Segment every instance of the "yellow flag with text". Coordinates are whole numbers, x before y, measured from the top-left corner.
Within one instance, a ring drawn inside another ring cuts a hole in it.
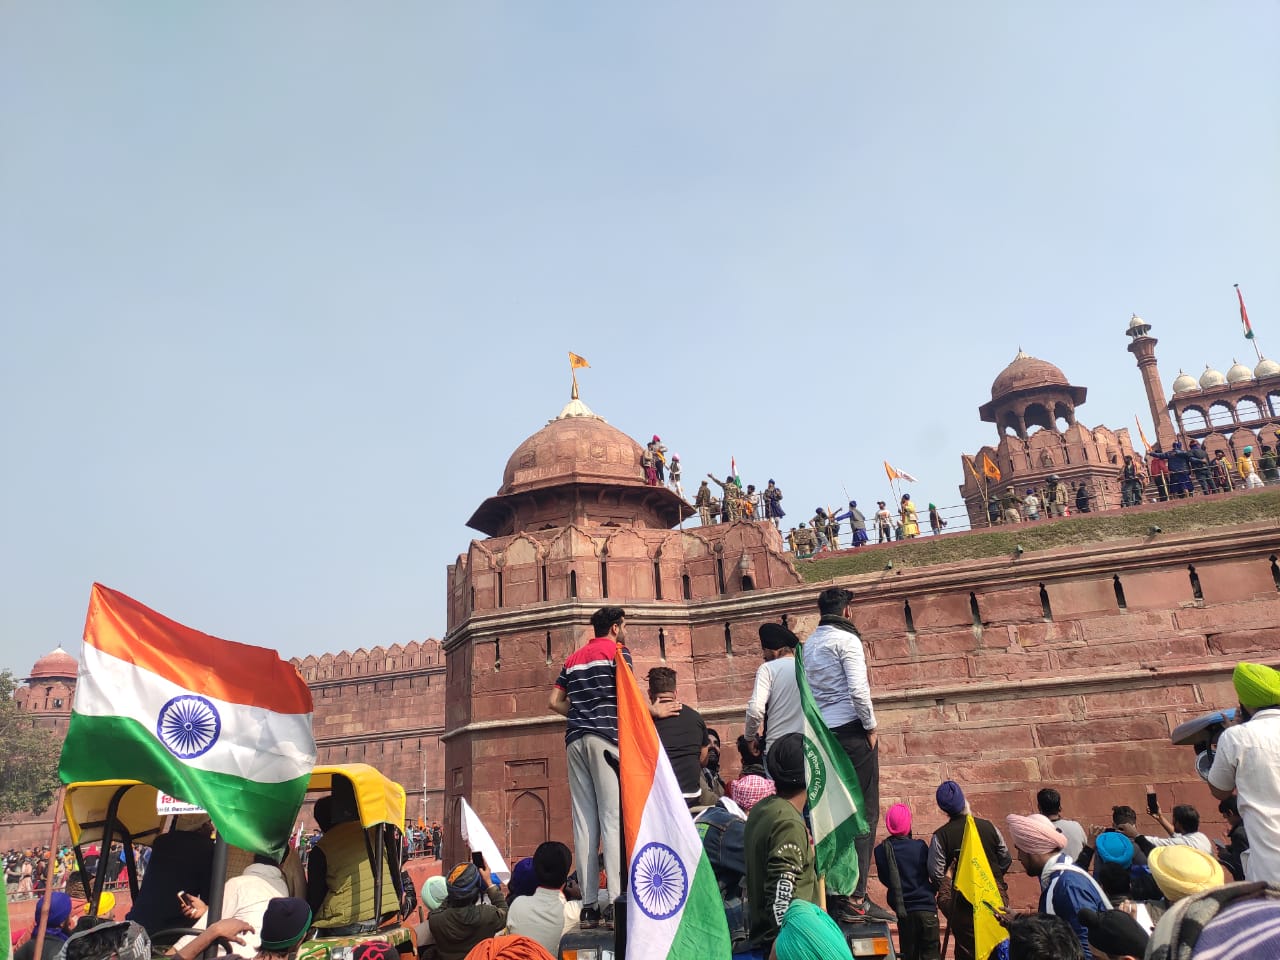
[[[986,960],[997,945],[1008,936],[1005,929],[996,918],[995,911],[1003,909],[1004,905],[1000,890],[989,863],[972,815],[968,814],[954,880],[954,887],[974,907],[975,952],[978,960]]]

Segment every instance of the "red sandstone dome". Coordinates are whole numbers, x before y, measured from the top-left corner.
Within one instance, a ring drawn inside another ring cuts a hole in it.
[[[576,397],[565,406],[557,417],[518,446],[506,464],[501,488],[476,509],[467,525],[493,538],[527,530],[547,530],[570,524],[670,528],[694,512],[692,507],[667,486],[646,486],[640,465],[641,445],[594,413]]]
[[[1063,372],[1054,364],[1029,356],[1020,349],[1015,358],[994,380],[991,387],[991,396],[993,400],[1024,390],[1041,388],[1049,386],[1070,387],[1069,382]]]
[[[33,667],[28,679],[32,680],[43,679],[75,679],[78,672],[78,662],[60,647],[40,658]]]
[[[555,419],[521,443],[508,460],[498,495],[503,496],[569,483],[599,483],[611,485],[645,485],[640,465],[641,447],[637,442],[593,413],[580,400],[572,400]]]

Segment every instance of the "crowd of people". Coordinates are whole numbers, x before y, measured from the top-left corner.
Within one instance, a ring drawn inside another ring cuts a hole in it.
[[[1147,794],[1147,829],[1133,806],[1115,805],[1109,823],[1086,825],[1070,817],[1054,784],[1044,784],[1021,812],[994,823],[972,807],[960,782],[938,783],[930,810],[913,809],[900,799],[881,809],[879,723],[850,592],[834,586],[817,595],[818,626],[803,640],[781,622],[759,627],[761,658],[736,742],[740,772],[727,783],[722,776],[720,734],[679,697],[679,674],[664,665],[646,675],[649,711],[719,887],[735,955],[750,960],[815,960],[848,955],[845,932],[868,920],[895,926],[900,956],[912,960],[985,958],[988,911],[1008,933],[991,955],[1012,960],[1207,957],[1227,959],[1280,956],[1280,672],[1263,664],[1239,663],[1233,673],[1238,719],[1221,733],[1204,779],[1227,826],[1220,840],[1205,834],[1197,806],[1180,802],[1166,816],[1154,793]],[[181,960],[193,958],[214,932],[244,959],[285,957],[310,931],[330,938],[372,933],[382,920],[413,921],[421,960],[536,960],[559,956],[562,939],[575,931],[613,927],[622,882],[615,654],[620,646],[627,661],[625,610],[607,605],[592,614],[593,637],[566,659],[549,696],[549,708],[564,717],[574,845],[548,840],[515,866],[504,884],[480,857],[459,863],[415,891],[406,874],[383,861],[382,900],[375,904],[374,869],[350,783],[339,777],[314,807],[317,831],[280,858],[258,856],[225,885],[222,921],[204,927],[213,848],[211,824],[199,817],[157,837],[131,911],[118,923],[105,897],[95,918],[75,909],[73,896],[83,896],[83,877],[50,897],[48,926],[53,944],[39,960],[107,960],[100,944],[182,926],[196,929],[174,946]],[[803,647],[803,676],[821,719],[848,758],[869,830],[852,841],[857,876],[846,884],[818,876],[807,807],[810,770],[796,654]],[[984,863],[998,894],[980,903],[968,902],[960,874],[967,843],[970,861]],[[1006,879],[1015,865],[1040,884],[1037,906],[1029,912],[1010,906]],[[438,856],[440,837],[436,823],[405,839]],[[867,894],[873,870],[887,892],[884,906]],[[395,960],[365,943],[354,954],[367,960]],[[36,960],[31,947],[16,960]]]
[[[61,847],[55,852],[45,845],[21,850],[11,848],[3,856],[7,896],[12,902],[43,896],[52,863],[52,886],[55,891],[66,891],[79,869],[73,848],[67,846]],[[115,890],[127,884],[125,851],[120,843],[113,843],[108,851],[106,870],[106,889]],[[91,874],[96,875],[101,854],[97,844],[89,844],[83,853],[85,869]],[[135,861],[139,876],[144,875],[151,850],[144,846],[134,845]]]
[[[901,956],[914,960],[940,958],[951,944],[958,960],[977,957],[975,915],[992,908],[1008,932],[997,955],[1010,958],[1198,956],[1189,949],[1169,955],[1169,944],[1209,938],[1223,958],[1280,956],[1280,672],[1260,664],[1239,664],[1234,673],[1241,722],[1223,733],[1207,781],[1228,829],[1216,842],[1201,831],[1197,807],[1178,803],[1167,818],[1153,795],[1147,798],[1151,827],[1144,831],[1132,806],[1115,805],[1110,823],[1087,826],[1064,815],[1061,794],[1052,784],[1040,789],[1027,813],[1008,815],[1000,826],[971,809],[962,785],[949,779],[935,789],[936,810],[913,810],[900,801],[880,810],[878,730],[862,641],[850,621],[852,596],[839,587],[818,595],[819,625],[804,642],[803,672],[824,721],[843,748],[855,772],[870,832],[855,841],[859,880],[849,889],[819,888],[806,812],[808,770],[795,653],[802,641],[782,623],[759,628],[762,657],[737,743],[741,773],[727,784],[720,778],[719,737],[695,710],[679,701],[676,671],[664,666],[648,673],[649,709],[717,878],[737,956],[778,958],[847,956],[839,925],[875,919],[896,924]],[[576,860],[585,878],[603,872],[599,886],[563,914],[565,928],[610,925],[619,886],[617,775],[608,762],[617,749],[617,719],[612,657],[626,638],[625,612],[606,606],[593,616],[594,637],[566,660],[551,696],[550,706],[565,717]],[[955,881],[966,830],[971,822],[1003,903],[968,903]],[[1041,884],[1035,911],[1009,908],[1005,878],[1015,864]],[[1266,917],[1268,954],[1240,947],[1241,916],[1259,911]],[[873,868],[887,891],[887,908],[869,899],[866,882]],[[1221,916],[1204,930],[1191,930],[1192,919],[1215,909]],[[924,817],[941,824],[929,832],[915,829]]]
[[[1165,453],[1158,443],[1145,454],[1126,455],[1118,473],[1122,507],[1256,488],[1280,481],[1280,455],[1272,445],[1246,446],[1234,461],[1219,449],[1211,455],[1198,441],[1192,440],[1185,449],[1179,440]],[[921,513],[909,492],[901,494],[892,506],[879,500],[869,518],[853,499],[840,511],[827,506],[815,508],[813,516],[786,530],[784,537],[789,550],[798,558],[808,558],[822,550],[841,550],[841,536],[847,537],[846,548],[912,539],[923,534]],[[984,487],[989,525],[1029,522],[1092,512],[1117,506],[1086,480],[1069,483],[1054,473],[1041,482]],[[721,479],[710,473],[701,481],[692,501],[702,526],[745,520],[769,519],[781,533],[785,514],[782,491],[771,477],[763,489],[744,483],[734,470]],[[667,486],[684,499],[679,454],[670,455],[656,434],[642,453],[641,465],[646,484]],[[929,501],[923,518],[933,536],[944,532],[948,524],[946,510]]]

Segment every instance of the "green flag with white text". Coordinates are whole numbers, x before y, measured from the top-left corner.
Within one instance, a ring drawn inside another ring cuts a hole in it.
[[[826,725],[808,684],[803,665],[803,644],[795,649],[796,673],[804,718],[805,753],[808,770],[807,783],[808,807],[816,854],[816,872],[825,878],[830,892],[846,895],[853,892],[859,878],[858,859],[853,840],[870,833],[863,808],[863,797],[853,764],[835,736]]]

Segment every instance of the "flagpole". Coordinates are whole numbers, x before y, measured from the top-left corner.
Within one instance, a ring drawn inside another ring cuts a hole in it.
[[[52,835],[49,847],[50,865],[46,868],[44,882],[45,886],[42,902],[41,914],[37,925],[33,956],[37,958],[42,957],[43,944],[46,938],[47,925],[53,888],[53,858],[58,848],[58,839],[61,827],[61,819],[65,802],[66,788],[65,784],[60,786],[55,799]],[[108,854],[104,851],[101,855],[105,858]]]
[[[1240,306],[1242,322],[1245,330],[1246,339],[1249,339],[1254,347],[1259,363],[1263,358],[1256,336],[1253,333],[1251,325],[1247,319],[1247,311],[1245,307],[1242,294],[1238,283],[1233,285],[1237,293]]]
[[[627,855],[624,802],[621,771],[621,758],[622,752],[620,744],[617,757],[614,761],[608,752],[604,752],[605,761],[617,773],[619,785],[619,838],[620,860],[618,881],[619,885],[619,894],[614,902],[615,960],[626,960],[628,878],[630,865]],[[615,698],[618,690],[618,652],[616,648],[614,659]],[[625,649],[620,639],[616,647]],[[593,882],[598,884],[598,877]],[[579,877],[580,885],[583,878]]]

